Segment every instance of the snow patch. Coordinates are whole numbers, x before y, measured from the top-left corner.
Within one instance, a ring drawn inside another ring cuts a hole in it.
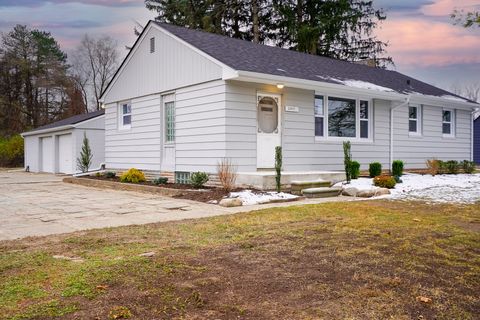
[[[463,102],[467,102],[467,100],[459,97],[457,97],[450,95],[444,95],[440,97],[446,99],[448,99],[449,100]]]
[[[231,192],[229,196],[231,198],[239,198],[242,202],[243,205],[248,205],[263,204],[278,200],[286,200],[298,198],[299,197],[288,193],[280,192],[281,193],[273,192],[254,192],[250,190],[245,190],[240,192]]]
[[[390,190],[392,194],[381,197],[393,199],[414,200],[421,200],[429,202],[452,203],[463,203],[468,204],[480,201],[480,174],[437,175],[437,176],[414,174],[406,174],[401,177],[403,182],[396,185],[395,188]],[[355,187],[360,190],[368,190],[376,188],[373,184],[373,179],[367,178],[361,178],[352,180],[350,184],[343,186]]]
[[[356,80],[335,80],[347,86],[356,88],[373,90],[387,92],[394,92],[394,90],[393,89],[381,86],[368,82]]]

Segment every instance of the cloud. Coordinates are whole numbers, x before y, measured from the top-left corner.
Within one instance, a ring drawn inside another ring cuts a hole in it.
[[[386,9],[389,11],[415,11],[421,9],[422,6],[432,4],[435,2],[432,0],[374,0],[374,6],[377,8],[381,8]]]
[[[478,48],[480,48],[480,37],[478,32],[468,30],[446,23],[439,21],[434,21],[412,17],[394,18],[385,23],[381,29],[377,30],[377,34],[381,40],[389,41],[388,53],[393,56],[394,60],[397,64],[419,66],[444,66],[449,64],[464,63],[480,63],[480,55],[478,55]]]
[[[433,3],[425,5],[420,9],[422,13],[428,16],[444,16],[448,17],[455,9],[461,10],[465,10],[469,11],[475,8],[480,8],[480,2],[477,0],[464,0],[460,1],[456,0],[438,0]]]
[[[89,5],[93,5],[111,7],[122,7],[131,6],[135,7],[140,6],[144,6],[143,1],[133,0],[0,0],[0,7],[40,7],[48,3],[57,4],[75,3]]]

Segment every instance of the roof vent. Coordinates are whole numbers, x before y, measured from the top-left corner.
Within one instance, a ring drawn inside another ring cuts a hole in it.
[[[409,79],[406,80],[407,85],[411,86],[409,85],[411,85],[411,80]]]

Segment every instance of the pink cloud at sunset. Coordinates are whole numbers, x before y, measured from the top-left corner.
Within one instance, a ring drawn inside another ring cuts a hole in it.
[[[476,0],[438,0],[433,3],[425,5],[419,10],[424,14],[428,16],[449,16],[454,9],[461,10],[471,10],[475,8],[480,8],[480,1]]]
[[[479,34],[448,23],[431,20],[427,20],[416,17],[414,18],[404,17],[400,18],[396,17],[388,20],[377,33],[380,39],[389,42],[388,53],[393,56],[396,63],[403,65],[407,64],[421,66],[444,65],[456,63],[480,63],[480,38]]]

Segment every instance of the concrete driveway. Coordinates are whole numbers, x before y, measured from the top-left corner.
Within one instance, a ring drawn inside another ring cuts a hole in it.
[[[141,224],[212,216],[238,212],[223,207],[185,200],[174,199],[151,194],[84,187],[62,182],[63,177],[49,174],[36,174],[21,172],[12,172],[0,171],[0,240],[14,239],[30,236],[40,236],[52,234],[65,233],[81,230],[137,224]]]

